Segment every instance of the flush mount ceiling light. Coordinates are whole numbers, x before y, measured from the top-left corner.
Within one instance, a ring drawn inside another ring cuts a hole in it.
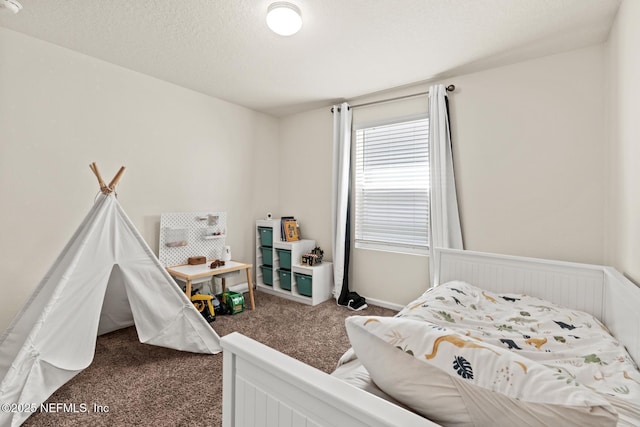
[[[269,28],[276,33],[283,36],[287,36],[295,34],[301,29],[302,25],[301,10],[293,4],[286,2],[276,2],[271,4],[268,8],[266,20]]]
[[[22,5],[16,0],[0,0],[0,12],[5,12],[7,11],[16,14],[22,9]]]

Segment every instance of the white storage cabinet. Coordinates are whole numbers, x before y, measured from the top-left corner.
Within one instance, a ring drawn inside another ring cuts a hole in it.
[[[316,266],[307,266],[300,263],[302,255],[311,251],[315,246],[315,240],[306,239],[290,242],[282,241],[280,229],[281,225],[280,219],[271,220],[256,220],[256,287],[261,291],[310,305],[315,305],[331,298],[333,280],[332,275],[332,263],[324,262]],[[302,274],[303,288],[299,289],[296,273]]]

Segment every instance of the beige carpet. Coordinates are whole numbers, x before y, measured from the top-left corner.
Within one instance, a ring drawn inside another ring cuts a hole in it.
[[[135,328],[131,327],[98,337],[94,363],[52,395],[48,401],[50,408],[56,412],[33,414],[24,426],[221,426],[222,355],[201,355],[182,352],[138,343]],[[258,292],[256,296],[256,309],[231,316],[220,316],[211,324],[220,336],[237,331],[272,347],[325,372],[332,372],[339,357],[349,348],[343,320],[350,315],[394,315],[394,311],[372,306],[365,310],[355,313],[337,305],[331,300],[313,307]]]

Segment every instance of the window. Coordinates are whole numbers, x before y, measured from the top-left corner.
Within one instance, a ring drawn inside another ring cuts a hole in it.
[[[355,237],[356,247],[411,253],[428,254],[429,206],[429,118],[420,118],[383,125],[356,129],[355,204]]]

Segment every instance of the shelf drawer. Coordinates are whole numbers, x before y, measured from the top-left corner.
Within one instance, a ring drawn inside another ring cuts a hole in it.
[[[280,287],[285,290],[290,291],[291,289],[291,272],[286,270],[278,269],[278,272],[280,280]]]
[[[310,297],[312,296],[312,282],[313,276],[295,272],[295,277],[297,282],[298,292],[302,295]]]
[[[272,247],[273,245],[273,228],[269,227],[258,227],[259,234],[261,243],[261,246],[268,247]]]
[[[259,266],[262,270],[263,276],[263,281],[265,285],[273,286],[273,270],[271,266],[263,265]]]
[[[278,252],[279,260],[280,269],[291,270],[292,264],[292,255],[290,250],[282,249],[277,249],[275,250]]]
[[[262,263],[267,266],[273,266],[273,251],[271,247],[261,247],[260,249],[262,253]]]

